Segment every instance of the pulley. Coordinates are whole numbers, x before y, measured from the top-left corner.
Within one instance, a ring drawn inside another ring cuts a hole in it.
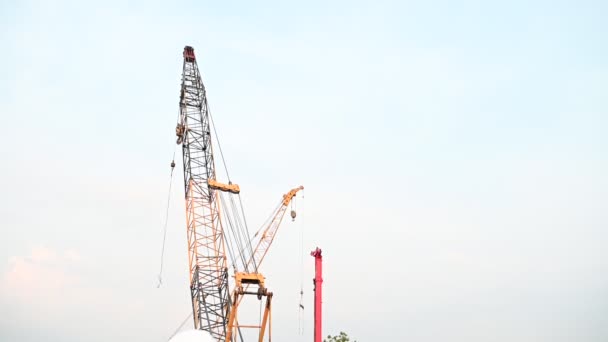
[[[179,122],[176,127],[176,132],[177,140],[176,142],[178,145],[182,143],[185,131],[185,128],[183,124],[179,124]]]

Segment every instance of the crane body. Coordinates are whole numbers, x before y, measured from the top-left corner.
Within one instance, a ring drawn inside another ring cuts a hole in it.
[[[179,121],[176,129],[177,143],[182,145],[182,154],[184,177],[184,191],[185,195],[190,289],[195,329],[207,330],[214,338],[224,340],[229,307],[229,296],[227,263],[222,226],[219,213],[219,203],[215,187],[210,185],[216,178],[206,92],[198,68],[193,48],[186,45],[183,54],[184,58],[179,108],[180,112]]]
[[[217,180],[212,141],[211,122],[206,93],[198,67],[193,47],[185,46],[183,53],[183,66],[179,108],[179,119],[176,127],[177,143],[182,145],[182,153],[186,217],[190,291],[191,295],[194,328],[209,332],[216,341],[229,342],[243,341],[240,328],[259,328],[258,341],[262,342],[267,333],[269,341],[271,334],[271,305],[273,294],[266,288],[265,279],[259,269],[274,239],[290,203],[302,186],[292,189],[283,196],[269,223],[260,235],[256,233],[251,239],[248,233],[243,211],[235,210],[236,205],[233,197],[226,200],[225,196],[238,196],[242,189],[228,179],[227,184]],[[237,314],[240,304],[245,295],[255,295],[258,300],[266,299],[263,318],[259,325],[239,325]],[[234,290],[230,293],[229,263],[234,269]],[[251,285],[258,287],[255,291],[248,290]]]

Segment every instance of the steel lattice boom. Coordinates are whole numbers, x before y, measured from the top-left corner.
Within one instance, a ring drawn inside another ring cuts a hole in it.
[[[266,335],[271,340],[271,303],[273,295],[266,287],[265,279],[259,268],[273,241],[290,203],[302,186],[293,189],[284,195],[262,234],[258,235],[265,225],[251,239],[248,231],[240,198],[240,187],[230,181],[220,145],[216,135],[209,111],[205,90],[198,67],[193,48],[186,45],[183,54],[183,67],[179,109],[180,113],[176,129],[177,143],[182,145],[189,270],[194,327],[209,332],[217,342],[243,342],[242,327],[259,329],[258,342],[262,342]],[[255,295],[259,301],[266,296],[266,303],[263,316],[258,324],[240,324],[237,315],[240,304],[245,295]],[[217,181],[212,142],[213,137],[216,141],[221,156],[219,160],[228,178],[228,185]],[[234,292],[230,293],[228,265],[234,270]],[[249,290],[249,286],[257,286],[256,290]],[[291,218],[296,218],[293,209]],[[229,261],[226,252],[231,256]]]
[[[183,54],[184,58],[180,99],[180,118],[176,129],[177,143],[182,145],[187,228],[190,281],[194,323],[195,328],[208,331],[217,340],[224,340],[226,333],[226,325],[230,308],[229,301],[228,274],[222,223],[220,219],[218,194],[216,183],[216,177],[207,100],[204,86],[198,68],[193,48],[186,45]]]

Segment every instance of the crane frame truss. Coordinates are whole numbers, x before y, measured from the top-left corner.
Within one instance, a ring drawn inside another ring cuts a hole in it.
[[[187,230],[189,271],[194,324],[195,328],[207,331],[218,340],[224,340],[226,333],[226,325],[230,308],[230,293],[228,285],[228,272],[222,224],[220,219],[218,194],[214,188],[209,185],[209,181],[215,181],[216,176],[211,139],[210,122],[206,95],[192,47],[186,46],[184,50],[184,58],[180,99],[180,121],[176,127],[177,142],[182,144]]]
[[[225,342],[232,342],[232,336],[240,333],[240,328],[250,328],[259,329],[258,342],[263,342],[267,327],[268,329],[268,341],[271,341],[271,305],[273,293],[268,291],[265,285],[265,280],[264,276],[258,273],[253,273],[237,272],[235,275],[235,290],[233,295],[232,306],[229,317],[227,333]],[[262,321],[260,325],[247,325],[238,323],[237,315],[241,300],[246,296],[244,295],[255,295],[259,301],[266,296],[266,302]],[[258,288],[256,292],[248,291],[246,286],[256,284]]]

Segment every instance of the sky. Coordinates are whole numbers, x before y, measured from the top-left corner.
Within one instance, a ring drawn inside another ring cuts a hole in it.
[[[183,46],[193,45],[208,94],[209,103],[232,180],[239,184],[248,224],[257,229],[287,190],[302,184],[306,189],[296,200],[298,218],[285,220],[265,261],[264,273],[273,292],[273,337],[278,341],[309,341],[312,337],[314,259],[308,253],[318,246],[324,254],[324,335],[344,331],[359,341],[589,341],[608,341],[608,98],[607,2],[600,1],[270,1],[252,2],[164,1],[0,1],[0,189],[0,341],[167,341],[190,312],[182,174],[178,167],[172,179],[162,285],[157,287],[172,156],[174,152]],[[305,310],[298,310],[302,287]]]

